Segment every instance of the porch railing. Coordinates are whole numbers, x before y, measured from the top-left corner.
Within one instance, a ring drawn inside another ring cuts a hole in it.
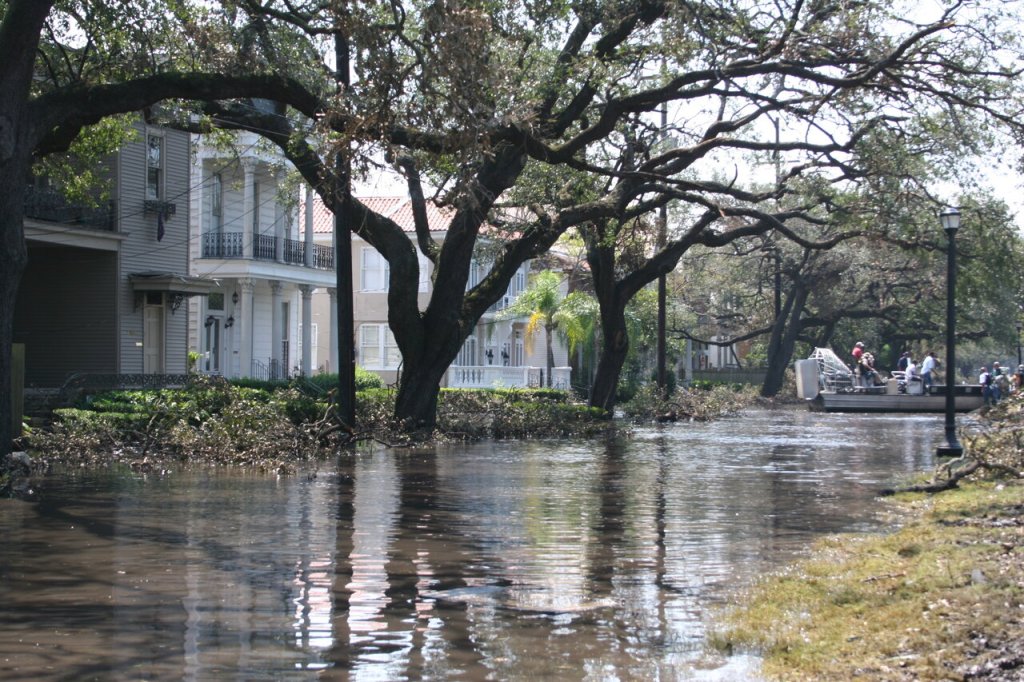
[[[260,234],[254,235],[254,259],[261,260],[276,261],[276,240],[274,235]]]
[[[544,368],[536,367],[476,366],[451,366],[448,371],[448,386],[455,388],[506,388],[541,387],[546,385]],[[552,388],[570,389],[571,367],[555,367],[552,372]]]
[[[202,258],[244,258],[244,234],[240,232],[210,233],[202,235]],[[278,262],[277,249],[277,237],[272,234],[254,234],[252,258],[256,260]],[[299,240],[283,239],[281,262],[293,265],[305,265],[305,243]],[[318,244],[314,244],[312,268],[332,270],[335,264],[334,251],[333,247]]]
[[[24,214],[26,218],[112,232],[117,230],[116,205],[113,201],[103,202],[95,206],[71,202],[60,192],[42,189],[29,185],[26,189],[24,204]]]
[[[207,258],[241,258],[243,254],[243,235],[239,232],[227,232],[221,233],[212,232],[203,234],[202,241],[202,257]]]

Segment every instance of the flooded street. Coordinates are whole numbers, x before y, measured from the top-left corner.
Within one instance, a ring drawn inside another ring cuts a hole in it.
[[[146,474],[81,473],[39,480],[34,500],[0,500],[0,679],[295,680],[628,680],[755,679],[757,667],[748,659],[707,659],[703,653],[707,611],[756,575],[783,565],[821,534],[874,528],[875,491],[896,479],[932,465],[934,448],[942,437],[942,416],[817,414],[795,410],[749,412],[739,419],[638,429],[631,439],[578,442],[488,442],[419,452],[377,450],[289,477],[213,472]]]

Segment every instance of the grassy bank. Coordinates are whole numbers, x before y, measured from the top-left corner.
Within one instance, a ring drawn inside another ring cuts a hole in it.
[[[781,573],[768,576],[735,600],[738,605],[722,613],[711,643],[721,649],[757,651],[764,656],[764,677],[783,680],[1024,680],[1024,485],[1019,476],[1022,453],[1019,447],[1024,401],[1016,397],[988,415],[988,421],[974,433],[963,435],[969,455],[986,464],[959,486],[936,495],[902,494],[883,503],[899,529],[885,535],[841,536],[820,542],[809,557]]]

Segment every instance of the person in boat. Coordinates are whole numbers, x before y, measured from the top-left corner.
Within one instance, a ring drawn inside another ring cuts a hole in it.
[[[897,363],[896,371],[905,372],[908,363],[910,358],[910,352],[904,351],[901,355]]]
[[[858,368],[861,376],[864,380],[867,386],[871,386],[879,384],[879,375],[875,367],[875,361],[872,353],[865,351],[861,354]]]
[[[856,367],[860,365],[861,361],[864,351],[864,346],[863,342],[858,341],[854,346],[851,352],[851,354],[854,360],[854,366]]]
[[[934,351],[929,351],[922,362],[921,369],[921,377],[923,384],[924,390],[926,394],[933,383],[933,372],[939,363],[935,355]]]
[[[908,363],[904,374],[905,390],[907,394],[915,394],[920,392],[913,388],[912,387],[916,381],[919,384],[922,380],[918,365],[910,355],[908,358]]]

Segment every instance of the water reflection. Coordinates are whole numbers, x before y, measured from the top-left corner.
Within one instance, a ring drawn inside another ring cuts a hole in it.
[[[163,477],[94,474],[58,477],[41,482],[37,501],[0,501],[0,532],[7,541],[0,564],[0,679],[322,679],[355,680],[448,679],[741,679],[752,675],[745,661],[707,661],[702,654],[705,610],[741,583],[793,557],[814,534],[873,527],[873,492],[897,476],[925,468],[942,433],[940,418],[831,415],[781,411],[751,413],[737,420],[642,430],[629,439],[580,443],[486,443],[437,451],[380,451],[290,478],[194,473]]]

